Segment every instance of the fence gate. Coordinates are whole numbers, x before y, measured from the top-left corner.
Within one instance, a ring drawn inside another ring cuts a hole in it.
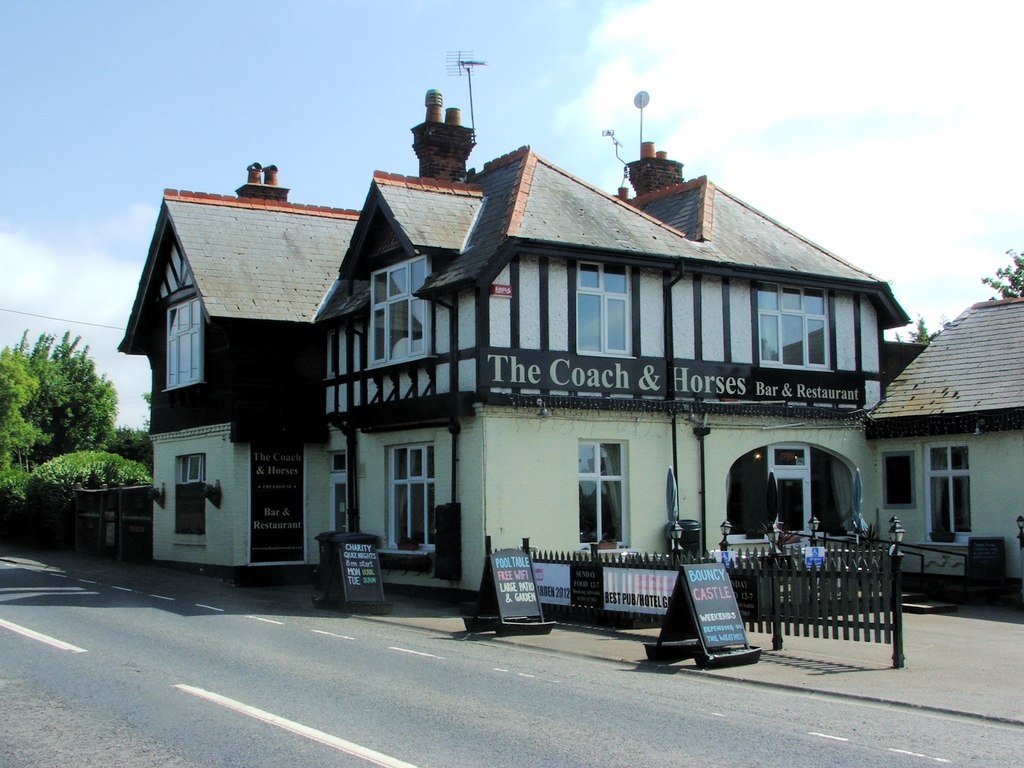
[[[148,562],[152,560],[152,541],[153,521],[151,485],[93,489],[75,488],[75,547],[77,551],[134,562]]]

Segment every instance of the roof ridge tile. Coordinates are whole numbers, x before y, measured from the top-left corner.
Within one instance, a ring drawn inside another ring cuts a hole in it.
[[[357,219],[361,213],[357,210],[265,200],[254,198],[240,198],[217,194],[171,189],[164,189],[164,200],[172,200],[199,204],[248,209],[260,209],[271,211],[331,218]]]

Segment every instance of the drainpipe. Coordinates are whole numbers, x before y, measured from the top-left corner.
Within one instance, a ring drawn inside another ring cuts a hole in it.
[[[706,418],[702,425],[693,427],[692,431],[698,441],[699,447],[699,463],[700,485],[699,489],[700,503],[700,523],[702,547],[706,552],[706,532],[707,528],[706,521],[706,462],[705,439],[712,430],[707,425]]]

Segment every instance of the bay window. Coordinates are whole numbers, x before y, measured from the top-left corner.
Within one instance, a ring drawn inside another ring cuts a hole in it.
[[[202,307],[199,299],[195,298],[173,305],[168,309],[167,320],[167,364],[166,381],[168,389],[181,387],[201,382],[203,375],[203,330]]]
[[[401,361],[423,356],[427,353],[427,302],[414,296],[415,292],[421,288],[427,278],[427,261],[425,257],[419,257],[373,273],[371,280],[371,317],[370,362],[378,365]]]
[[[760,361],[761,365],[809,368],[823,368],[828,366],[827,351],[828,328],[827,323],[825,294],[823,290],[786,287],[774,284],[760,284],[757,289],[757,300]]]

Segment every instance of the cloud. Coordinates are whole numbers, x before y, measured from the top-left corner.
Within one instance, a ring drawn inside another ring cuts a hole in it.
[[[149,365],[145,358],[125,356],[117,351],[133,302],[157,211],[149,206],[135,205],[115,216],[94,222],[77,222],[70,225],[55,225],[43,232],[18,229],[0,220],[0,312],[0,346],[14,346],[26,331],[30,345],[42,334],[80,336],[100,372],[113,382],[119,394],[119,424],[141,428],[149,414],[142,396],[150,387]]]
[[[911,316],[924,315],[932,327],[991,294],[979,280],[1006,262],[1005,249],[1024,246],[1021,219],[1024,154],[1018,128],[1024,118],[1024,102],[1016,98],[1022,8],[993,2],[964,6],[944,3],[862,3],[855,6],[814,3],[684,3],[656,0],[611,10],[591,35],[589,53],[594,62],[593,79],[559,114],[562,124],[590,123],[617,130],[627,161],[638,156],[639,118],[632,95],[644,89],[652,96],[644,114],[643,137],[685,164],[685,176],[706,175],[732,193],[828,249],[891,282],[896,296]],[[600,184],[613,189],[619,181],[612,171]]]

